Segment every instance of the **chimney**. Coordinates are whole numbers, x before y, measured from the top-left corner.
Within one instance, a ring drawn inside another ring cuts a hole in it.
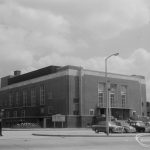
[[[21,71],[20,70],[16,70],[15,72],[14,70],[14,76],[18,76],[21,75]]]

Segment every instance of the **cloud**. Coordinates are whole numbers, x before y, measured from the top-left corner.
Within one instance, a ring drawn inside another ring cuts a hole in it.
[[[1,47],[0,56],[0,65],[1,71],[0,69],[1,76],[9,72],[14,68],[18,67],[19,68],[25,68],[31,66],[41,57],[43,57],[53,52],[64,53],[68,53],[74,50],[73,42],[70,39],[70,27],[69,23],[63,16],[54,14],[51,11],[45,10],[36,9],[19,5],[10,1],[5,1],[2,3],[0,3],[0,49]]]
[[[141,27],[149,23],[150,17],[149,13],[150,15],[149,9],[145,1],[143,0],[109,0],[105,1],[101,1],[101,3],[104,7],[105,5],[105,9],[96,10],[88,16],[86,21],[85,23],[85,27],[90,31],[92,36],[94,37],[94,36],[104,39],[108,39],[117,36],[124,31]]]

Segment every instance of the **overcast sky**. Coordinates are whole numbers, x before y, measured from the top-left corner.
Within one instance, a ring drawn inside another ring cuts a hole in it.
[[[0,77],[10,74],[15,70],[22,70],[23,73],[51,65],[78,65],[88,69],[104,71],[104,59],[111,54],[119,52],[120,56],[109,58],[108,68],[109,72],[130,75],[134,74],[143,75],[146,77],[148,101],[150,101],[150,42],[150,0],[0,0]]]

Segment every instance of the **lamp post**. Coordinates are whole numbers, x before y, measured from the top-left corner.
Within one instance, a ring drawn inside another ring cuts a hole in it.
[[[110,112],[109,107],[110,109],[110,104],[108,92],[108,84],[107,69],[107,62],[110,57],[114,56],[118,56],[119,54],[120,53],[116,53],[112,54],[105,58],[105,85],[106,85],[105,89],[106,97],[105,95],[106,99],[106,128],[107,136],[109,136],[109,115],[110,113],[109,110]]]

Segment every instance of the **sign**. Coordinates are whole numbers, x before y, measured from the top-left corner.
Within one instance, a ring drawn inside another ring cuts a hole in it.
[[[57,114],[52,116],[52,121],[55,122],[65,122],[65,115]]]

